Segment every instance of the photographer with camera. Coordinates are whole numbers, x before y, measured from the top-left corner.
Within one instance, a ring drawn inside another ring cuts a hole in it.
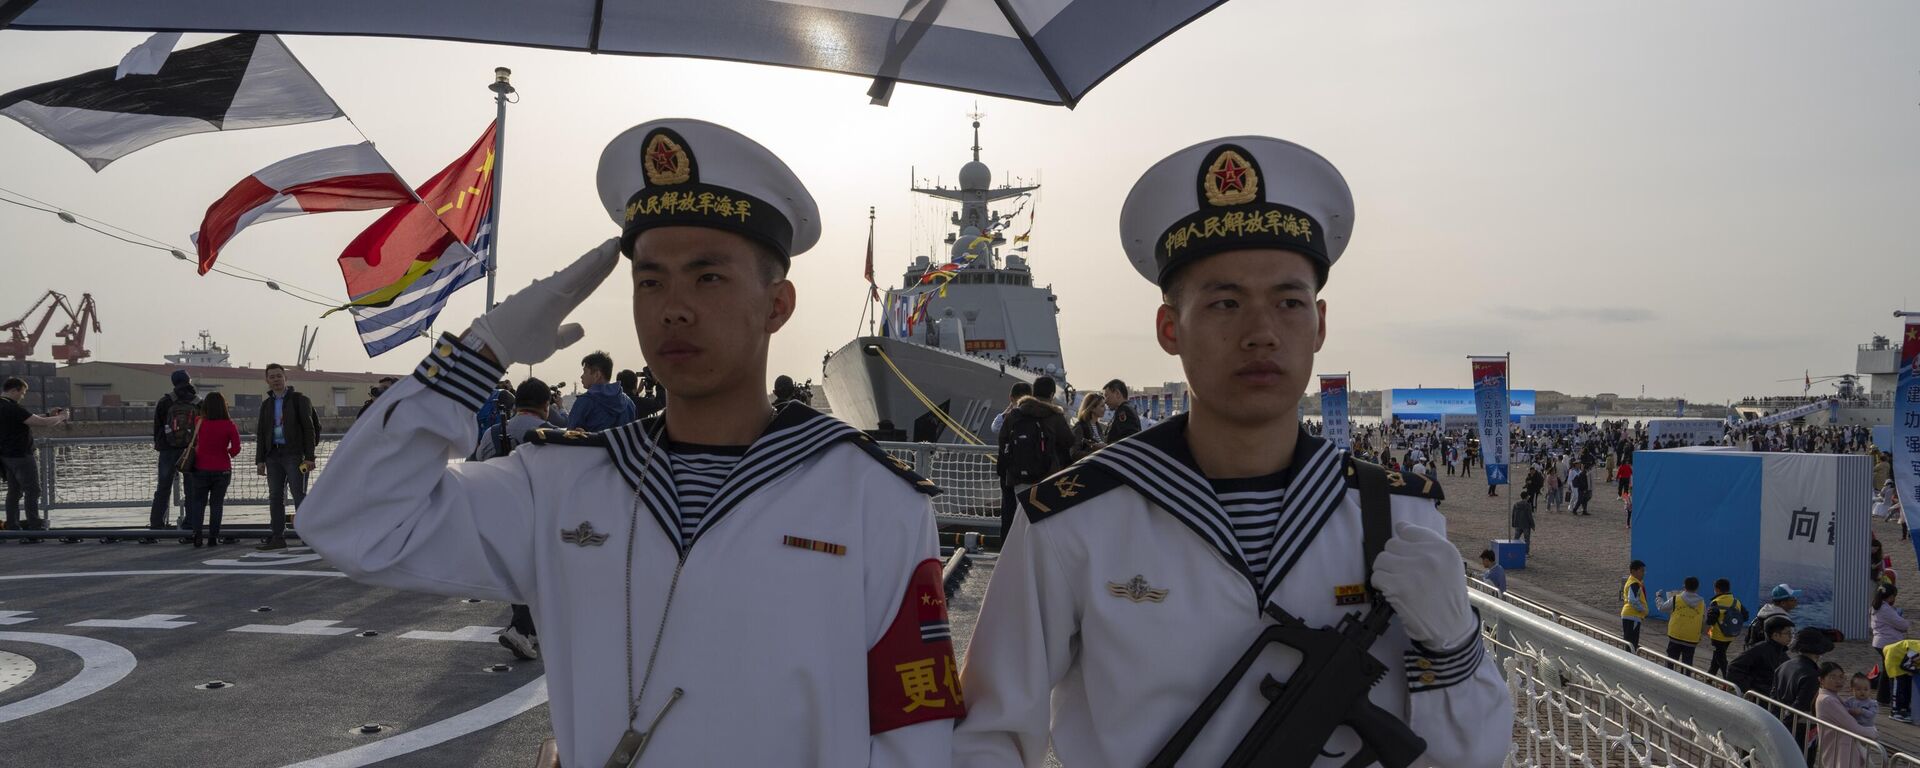
[[[634,401],[636,420],[648,418],[664,409],[665,393],[663,388],[654,376],[650,367],[644,367],[639,373],[639,381],[636,388]]]
[[[361,414],[366,413],[378,398],[388,390],[398,379],[392,376],[386,376],[379,379],[377,383],[369,388],[367,397],[361,407]]]

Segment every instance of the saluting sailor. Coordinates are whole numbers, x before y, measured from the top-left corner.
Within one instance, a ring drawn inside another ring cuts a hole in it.
[[[1224,765],[1269,705],[1260,681],[1266,674],[1285,684],[1339,671],[1277,645],[1266,645],[1237,684],[1226,675],[1262,632],[1279,624],[1269,605],[1313,629],[1335,626],[1347,615],[1390,605],[1369,652],[1383,678],[1352,706],[1371,704],[1425,742],[1406,758],[1416,765],[1498,766],[1511,741],[1512,707],[1506,687],[1481,645],[1478,620],[1469,607],[1460,554],[1444,535],[1440,488],[1429,478],[1363,466],[1298,425],[1295,411],[1326,335],[1326,303],[1317,297],[1353,231],[1353,201],[1345,180],[1328,161],[1303,147],[1270,137],[1239,135],[1181,149],[1155,165],[1133,187],[1120,214],[1121,237],[1132,265],[1164,292],[1154,323],[1160,348],[1180,357],[1192,394],[1192,409],[1087,457],[1021,494],[1019,514],[989,586],[963,674],[970,711],[954,735],[957,767],[1042,766],[1049,743],[1065,766]],[[1370,754],[1350,726],[1330,725],[1329,739],[1299,764],[1342,766]],[[1182,749],[1173,749],[1176,732],[1191,719],[1205,725]],[[1228,687],[1209,719],[1200,705],[1219,684]],[[1375,525],[1363,525],[1363,498],[1374,498]],[[1377,478],[1386,492],[1362,493],[1363,477]],[[1306,738],[1282,725],[1279,740]],[[1368,534],[1379,553],[1367,568]]]
[[[945,766],[950,758],[952,722],[964,709],[948,633],[930,496],[937,490],[858,431],[795,402],[773,410],[764,395],[769,341],[796,309],[788,262],[820,238],[819,212],[806,188],[774,153],[730,129],[693,119],[642,123],[608,145],[599,165],[599,196],[623,232],[568,267],[504,300],[460,337],[443,336],[410,378],[397,385],[347,434],[301,513],[301,536],[331,563],[363,583],[530,605],[541,629],[555,736],[565,766]],[[633,322],[646,362],[668,393],[664,415],[595,434],[545,431],[504,459],[447,464],[470,446],[472,417],[509,364],[537,363],[583,336],[581,326],[561,323],[615,267],[623,253],[630,257]]]

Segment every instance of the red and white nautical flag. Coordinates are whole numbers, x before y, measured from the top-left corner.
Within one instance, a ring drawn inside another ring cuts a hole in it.
[[[242,180],[208,208],[199,231],[193,235],[199,262],[199,273],[203,275],[211,269],[222,247],[246,226],[255,223],[311,213],[367,210],[389,208],[416,200],[412,191],[370,143],[327,148],[297,155],[264,168]]]

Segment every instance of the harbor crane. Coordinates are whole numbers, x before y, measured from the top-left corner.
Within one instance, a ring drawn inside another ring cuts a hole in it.
[[[69,304],[65,295],[49,290],[36,301],[19,319],[0,325],[0,357],[23,361],[33,354],[37,345],[57,311],[65,311],[68,323],[55,332],[64,342],[53,346],[53,356],[71,364],[80,362],[92,354],[85,346],[87,332],[100,333],[101,328],[96,315],[95,302],[90,294],[83,294],[78,312]],[[30,332],[26,331],[27,324],[44,307],[44,311]]]

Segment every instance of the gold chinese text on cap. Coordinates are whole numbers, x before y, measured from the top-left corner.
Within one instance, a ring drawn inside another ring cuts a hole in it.
[[[728,184],[728,178],[703,179],[698,152],[686,138],[668,127],[653,128],[641,146],[639,159],[647,184],[629,197],[626,203],[622,238],[622,252],[631,255],[633,242],[643,230],[664,226],[696,226],[730,231],[767,244],[784,261],[792,250],[793,227],[777,206]]]
[[[1220,252],[1253,248],[1272,248],[1294,251],[1306,256],[1322,269],[1331,264],[1324,238],[1320,237],[1321,224],[1300,208],[1265,199],[1261,191],[1263,183],[1271,184],[1271,179],[1264,179],[1257,159],[1247,150],[1235,144],[1220,144],[1203,155],[1195,181],[1196,208],[1164,230],[1155,244],[1154,258],[1158,269],[1158,281],[1164,289],[1173,273],[1186,264]]]

